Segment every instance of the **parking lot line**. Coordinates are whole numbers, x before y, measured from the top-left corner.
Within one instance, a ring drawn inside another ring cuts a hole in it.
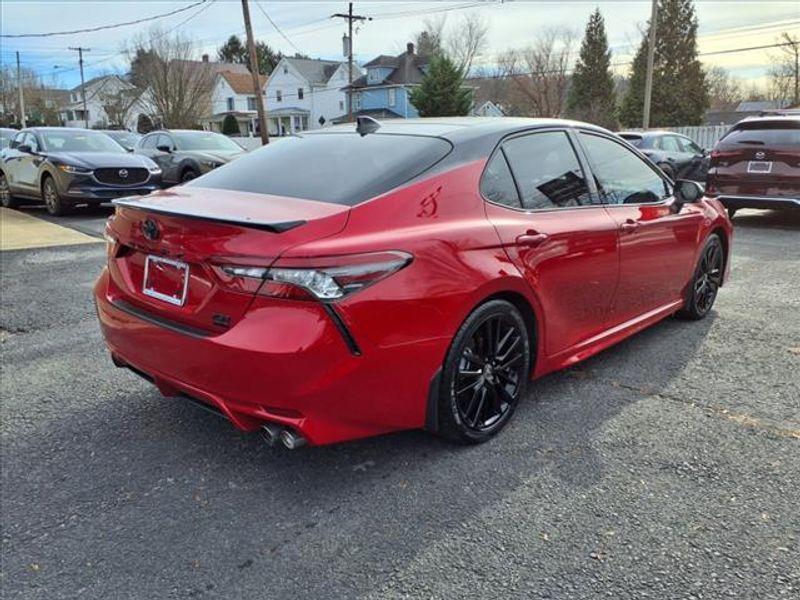
[[[0,207],[0,251],[94,243],[102,243],[102,240],[92,237],[69,228],[51,223],[15,210]]]

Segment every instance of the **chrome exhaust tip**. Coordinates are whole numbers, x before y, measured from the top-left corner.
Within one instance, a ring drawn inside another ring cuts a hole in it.
[[[306,444],[306,439],[300,435],[288,429],[285,429],[280,432],[280,440],[287,449],[294,450],[301,447]]]
[[[282,429],[279,425],[272,423],[267,423],[262,426],[260,432],[262,437],[267,444],[273,447],[279,439]]]

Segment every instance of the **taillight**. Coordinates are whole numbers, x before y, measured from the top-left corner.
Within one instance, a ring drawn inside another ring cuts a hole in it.
[[[226,284],[241,291],[250,292],[272,297],[306,300],[332,301],[344,298],[384,279],[408,265],[413,257],[405,252],[392,251],[386,252],[330,257],[279,260],[269,268],[228,264],[217,267],[217,271]]]
[[[110,227],[110,223],[113,218],[113,216],[108,219],[105,225],[103,235],[106,242],[106,246],[107,258],[115,258],[119,245],[118,241]]]

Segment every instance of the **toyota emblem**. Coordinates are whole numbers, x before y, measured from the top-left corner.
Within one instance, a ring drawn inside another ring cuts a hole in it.
[[[148,218],[142,222],[140,227],[142,232],[145,238],[149,240],[154,241],[158,239],[160,234],[159,225],[152,219]]]
[[[755,158],[759,160],[760,160],[765,158],[765,154],[763,151],[759,151],[755,153]]]
[[[118,173],[120,178],[125,179],[127,179],[129,174],[128,170],[126,169],[120,169]]]

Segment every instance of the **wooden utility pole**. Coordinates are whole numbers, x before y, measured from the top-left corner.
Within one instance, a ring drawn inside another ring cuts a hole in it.
[[[353,21],[363,21],[372,20],[371,17],[353,14],[353,3],[349,1],[349,8],[348,13],[335,13],[331,18],[342,18],[348,20],[348,46],[347,50],[348,60],[348,79],[349,83],[348,90],[348,121],[353,122],[353,91],[352,87],[353,81]]]
[[[267,145],[269,141],[267,115],[264,106],[263,91],[260,87],[257,52],[253,37],[252,29],[249,10],[248,0],[242,0],[242,9],[245,25],[251,75],[253,80],[253,85],[259,122],[260,137],[263,145]]]
[[[19,100],[20,122],[22,128],[26,128],[26,120],[24,102],[24,97],[22,81],[21,75],[20,60],[19,51],[16,52],[17,81]]]
[[[70,47],[69,50],[77,51],[79,55],[79,63],[81,82],[81,91],[83,110],[84,116],[85,128],[89,129],[89,120],[86,102],[85,87],[83,64],[83,57],[82,59],[83,52],[89,52],[91,48],[74,47]]]
[[[648,47],[646,76],[644,100],[643,115],[643,129],[649,128],[652,93],[654,62],[654,56],[657,37],[656,30],[657,30],[658,0],[652,0],[652,4]]]

